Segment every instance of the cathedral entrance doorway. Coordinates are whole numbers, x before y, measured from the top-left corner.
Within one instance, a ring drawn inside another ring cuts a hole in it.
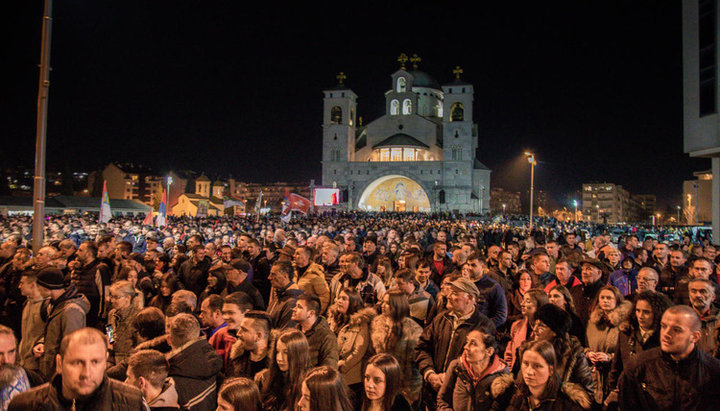
[[[357,207],[362,210],[373,211],[383,211],[387,210],[400,211],[409,211],[430,212],[431,208],[429,198],[422,186],[412,179],[399,175],[387,175],[379,178],[369,184],[362,194]]]

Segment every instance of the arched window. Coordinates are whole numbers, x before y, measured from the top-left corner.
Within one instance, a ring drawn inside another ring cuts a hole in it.
[[[403,77],[399,77],[397,80],[397,86],[396,88],[397,92],[405,92],[406,90],[406,79]]]
[[[398,115],[399,113],[399,101],[397,100],[393,100],[391,101],[390,110],[390,114],[393,115]]]
[[[412,113],[412,103],[410,99],[405,99],[403,102],[403,115],[408,115]]]
[[[349,125],[352,126],[353,126],[354,120],[354,115],[355,117],[354,111],[352,108],[350,111],[349,121]]]
[[[445,192],[444,190],[440,190],[438,194],[439,199],[439,203],[441,204],[445,204],[446,201],[445,196]]]
[[[436,109],[437,117],[443,118],[443,105],[440,103],[438,103],[437,107],[436,105]]]
[[[342,115],[343,117],[342,109],[338,106],[334,106],[331,110],[330,115],[332,124],[341,124],[342,122]]]
[[[451,121],[463,121],[464,119],[464,109],[462,104],[460,103],[454,103],[451,108]]]

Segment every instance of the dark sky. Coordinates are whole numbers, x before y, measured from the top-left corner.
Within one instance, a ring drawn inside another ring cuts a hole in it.
[[[423,59],[419,67],[443,83],[451,81],[453,66],[460,65],[475,88],[475,119],[479,129],[479,159],[493,170],[493,185],[520,191],[529,187],[529,165],[520,158],[526,149],[534,150],[540,162],[536,170],[536,186],[562,200],[586,181],[608,181],[624,185],[632,193],[655,193],[663,204],[678,203],[683,179],[691,179],[693,171],[709,168],[709,161],[688,158],[682,151],[682,82],[680,1],[622,0],[553,2],[422,2],[418,1],[372,2],[276,2],[127,0],[121,1],[56,0],[54,6],[48,139],[48,168],[62,169],[68,161],[75,170],[93,170],[112,160],[135,161],[162,170],[184,168],[228,174],[250,181],[320,179],[322,90],[336,85],[336,72],[345,71],[347,84],[359,95],[358,113],[367,123],[381,115],[399,53],[417,54]],[[2,145],[0,160],[6,165],[33,165],[42,0],[4,2],[3,7],[3,69],[0,114]]]

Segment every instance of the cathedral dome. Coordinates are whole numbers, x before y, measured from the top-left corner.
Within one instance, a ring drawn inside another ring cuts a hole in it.
[[[423,87],[435,89],[442,91],[441,87],[437,81],[430,75],[422,71],[417,70],[413,71],[410,71],[410,73],[413,77],[413,87]]]

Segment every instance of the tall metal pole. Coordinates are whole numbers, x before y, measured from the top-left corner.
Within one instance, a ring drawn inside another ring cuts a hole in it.
[[[531,163],[531,179],[530,196],[530,200],[529,227],[532,228],[533,226],[533,206],[534,184],[534,166],[535,164],[533,160]]]
[[[33,200],[34,204],[33,225],[33,249],[36,253],[42,246],[44,238],[45,202],[45,168],[46,146],[47,114],[50,82],[49,82],[52,17],[52,0],[45,0],[42,32],[40,74],[37,107],[36,150]]]

